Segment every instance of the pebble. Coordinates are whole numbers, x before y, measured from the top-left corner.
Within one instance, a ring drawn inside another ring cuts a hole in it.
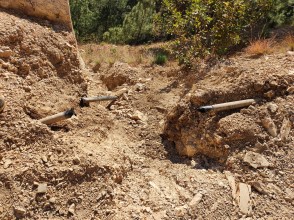
[[[247,163],[254,168],[258,168],[267,167],[270,165],[266,158],[262,155],[258,153],[252,152],[247,152],[243,160],[244,160],[245,163]]]
[[[49,199],[49,201],[51,204],[55,204],[56,203],[56,199],[57,198],[53,197]]]
[[[16,206],[15,208],[14,206],[14,214],[17,219],[19,219],[24,218],[26,214],[26,210],[24,208]]]
[[[73,164],[75,165],[79,165],[80,163],[81,162],[79,157],[77,156],[76,155],[73,159]]]
[[[10,168],[9,167],[12,163],[13,162],[9,159],[7,159],[6,161],[5,159],[4,165],[4,169]]]
[[[47,192],[47,183],[40,183],[38,186],[37,193],[39,194],[43,194]]]
[[[68,211],[70,214],[74,215],[75,213],[75,204],[74,203],[70,205]]]

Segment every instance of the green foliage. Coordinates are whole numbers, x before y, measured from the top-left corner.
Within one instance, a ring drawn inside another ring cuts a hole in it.
[[[167,55],[162,53],[157,53],[155,56],[154,63],[158,65],[164,65],[167,61]]]
[[[131,10],[131,4],[134,4],[134,1],[130,1],[129,5],[129,0],[70,0],[71,11],[74,29],[79,40],[93,40],[102,41],[103,35],[108,29],[116,27],[122,24],[126,14]]]
[[[274,8],[272,12],[270,13],[270,17],[273,24],[274,25],[278,25],[278,26],[286,24],[290,25],[294,25],[294,0],[275,0]]]
[[[101,41],[103,40],[107,42],[120,44],[125,43],[138,43],[146,41],[152,37],[153,19],[155,11],[155,0],[70,0],[71,11],[73,24],[78,40],[83,41]]]
[[[174,52],[181,64],[189,65],[194,58],[199,57],[205,57],[211,54],[216,54],[221,55],[227,52],[233,46],[242,43],[249,31],[264,23],[267,13],[272,9],[272,0],[229,0],[225,1],[213,0],[163,0],[161,12],[157,17],[157,21],[159,33],[167,33],[175,38],[174,45]]]
[[[153,0],[139,0],[138,2],[126,16],[121,27],[110,28],[104,35],[102,40],[112,43],[122,44],[123,43],[138,43],[146,41],[152,37],[153,31],[152,33],[153,27],[153,18],[155,11],[155,4]]]

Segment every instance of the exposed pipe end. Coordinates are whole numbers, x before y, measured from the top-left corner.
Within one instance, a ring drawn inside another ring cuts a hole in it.
[[[81,108],[85,107],[89,107],[89,102],[86,101],[84,97],[83,96],[80,100],[80,107],[83,107]]]
[[[64,115],[66,118],[70,118],[74,115],[76,115],[75,110],[74,112],[74,108],[70,108],[72,109],[66,111],[64,114]]]
[[[213,107],[211,106],[202,106],[198,108],[197,111],[202,112],[200,113],[205,113],[213,109]]]

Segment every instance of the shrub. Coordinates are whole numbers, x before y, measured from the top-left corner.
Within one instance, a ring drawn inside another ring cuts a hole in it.
[[[159,53],[155,55],[154,63],[158,65],[164,65],[167,61],[167,55],[162,53]]]
[[[160,27],[158,29],[174,37],[174,53],[179,60],[181,64],[190,65],[192,60],[199,57],[206,57],[212,54],[222,55],[226,53],[231,47],[242,43],[246,41],[246,37],[250,31],[264,24],[267,14],[272,8],[273,4],[273,0],[256,0],[252,1],[242,0],[229,0],[225,1],[213,0],[163,0],[161,12],[157,17],[157,23]]]

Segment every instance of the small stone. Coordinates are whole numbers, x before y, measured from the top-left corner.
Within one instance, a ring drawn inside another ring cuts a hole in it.
[[[24,208],[20,207],[16,206],[18,207],[14,207],[14,214],[17,219],[19,219],[24,218],[26,214],[26,210]]]
[[[44,163],[47,163],[48,161],[47,157],[46,157],[44,154],[41,158]]]
[[[277,129],[275,124],[271,118],[269,117],[267,117],[263,119],[262,122],[263,126],[266,128],[268,132],[271,136],[276,137],[277,135]]]
[[[269,91],[265,93],[264,92],[264,96],[271,99],[275,96],[275,92],[272,90]]]
[[[38,186],[37,193],[39,194],[43,194],[47,192],[47,183],[40,183]]]
[[[8,58],[13,55],[13,51],[9,49],[4,50],[0,49],[0,58]]]
[[[9,167],[12,163],[13,162],[9,159],[7,159],[6,161],[5,159],[4,165],[4,169],[10,168]]]
[[[285,195],[286,193],[285,198],[285,200],[289,202],[292,202],[294,199],[294,194],[292,190],[288,188],[285,190]]]
[[[288,93],[290,94],[294,94],[294,86],[290,86],[287,90]]]
[[[74,203],[70,205],[68,211],[70,214],[75,215],[75,204]]]
[[[236,183],[234,175],[230,172],[229,171],[225,171],[225,174],[231,188],[232,192],[233,203],[234,203],[237,197],[236,192],[237,194],[237,190]]]
[[[197,208],[197,206],[202,199],[203,195],[201,193],[197,193],[199,194],[196,194],[190,202],[189,204],[190,208],[195,209]]]
[[[57,198],[53,197],[49,199],[49,201],[51,204],[55,204],[56,203],[56,199]]]
[[[252,211],[251,202],[250,196],[251,192],[251,187],[248,185],[244,183],[240,183],[239,185],[238,198],[239,207],[242,214],[247,215],[247,216],[251,214]]]
[[[291,130],[291,123],[289,119],[288,118],[284,118],[280,131],[280,136],[282,141],[284,141],[288,140],[289,135]]]
[[[180,206],[175,208],[175,215],[179,217],[183,217],[187,212],[187,207],[188,209],[187,205],[183,205],[185,206]]]
[[[268,106],[268,110],[272,113],[274,113],[278,110],[278,106],[276,104],[270,103]]]
[[[258,192],[262,194],[266,194],[265,195],[269,194],[269,192],[266,187],[263,183],[256,181],[254,181],[250,183],[253,188]]]
[[[81,162],[79,157],[77,156],[76,155],[73,159],[73,164],[75,165],[79,165],[80,163]]]
[[[294,51],[287,51],[287,55],[290,56],[294,56]]]
[[[138,91],[143,91],[145,89],[145,85],[141,83],[137,83],[135,86],[135,90]]]
[[[268,167],[270,165],[266,158],[262,155],[258,153],[252,152],[247,152],[243,160],[244,160],[245,163],[247,163],[254,168],[259,168]]]
[[[146,116],[141,112],[137,110],[133,113],[135,114],[129,115],[131,119],[136,120],[147,121],[148,117],[147,119],[147,116]]]

